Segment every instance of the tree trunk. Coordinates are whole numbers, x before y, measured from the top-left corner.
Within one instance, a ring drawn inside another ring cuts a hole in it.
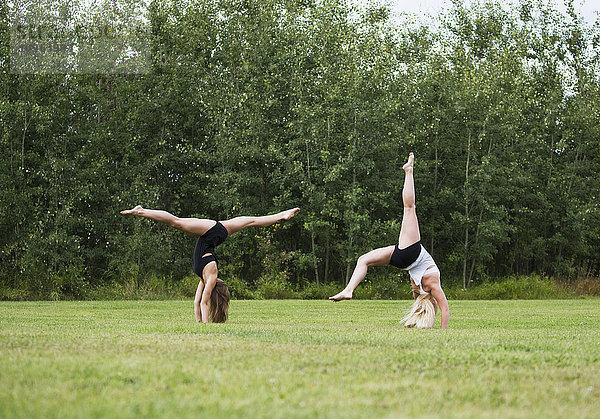
[[[21,164],[20,169],[23,170],[24,168],[24,147],[26,134],[27,130],[32,118],[32,114],[30,117],[28,122],[26,114],[27,112],[25,109],[24,114],[24,124],[22,137],[21,148]]]
[[[468,253],[469,231],[469,210],[468,191],[469,169],[470,150],[471,144],[471,134],[469,130],[468,139],[467,156],[466,160],[465,177],[465,210],[465,229],[464,244],[463,248],[464,252],[463,265],[463,288],[467,288],[468,285],[467,280],[467,265]]]
[[[554,143],[554,132],[551,137],[552,147],[551,145],[550,162],[550,167],[547,182],[547,186],[548,186],[551,180],[553,168],[553,157],[555,144]]]
[[[351,252],[350,248],[351,249],[353,243],[353,239],[354,238],[350,237],[350,244],[348,250],[347,257],[348,261],[347,264],[346,275],[345,284],[347,285],[349,282],[351,276],[352,270],[352,263],[350,260]]]
[[[463,287],[465,290],[468,286],[467,281],[467,277],[466,273],[467,269],[467,261],[468,243],[469,235],[468,226],[468,222],[465,231],[464,245],[463,272],[462,274],[463,278]],[[468,214],[467,217],[468,219]]]
[[[353,243],[353,237],[351,234],[349,244],[347,257],[349,261],[348,261],[347,265],[346,274],[346,285],[347,285],[351,276],[352,268],[352,262],[350,262],[351,251]],[[355,151],[356,147],[357,131],[357,113],[355,109],[354,122],[354,135],[352,147],[351,154]],[[357,166],[353,165],[353,170],[352,191],[356,190],[355,189],[356,181],[356,167]],[[354,205],[351,209],[354,210]]]
[[[435,158],[434,171],[434,184],[433,197],[435,198],[437,197],[439,161],[438,153],[439,141],[439,116],[440,106],[438,101],[437,107],[436,124],[434,144],[434,154]],[[432,234],[430,241],[430,251],[433,255],[434,249],[434,235]]]
[[[478,242],[478,237],[480,229],[479,228],[480,224],[481,224],[483,212],[483,207],[480,211],[480,213],[479,218],[475,233],[475,237],[474,242],[472,248],[477,248]],[[472,283],[472,279],[476,260],[474,257],[471,262],[471,266],[469,274],[467,283],[470,284]]]
[[[229,203],[227,193],[228,189],[229,188],[225,187],[225,201],[227,205],[226,206],[226,219],[230,219],[230,214],[229,210],[231,206],[232,208],[232,203]],[[226,179],[225,172],[225,167],[223,164],[222,168],[222,172],[223,174],[222,179]]]
[[[579,161],[580,151],[581,146],[577,146],[575,154],[575,158],[573,162],[573,167],[571,171],[571,174],[568,187],[567,190],[567,196],[570,196],[570,193],[572,185],[576,175],[575,174],[575,170]]]
[[[330,247],[329,236],[328,234],[326,241],[326,242],[325,265],[323,282],[326,283],[328,282],[329,262],[330,252]]]
[[[314,231],[311,231],[311,241],[313,258],[314,268],[316,281],[317,285],[320,285],[319,274],[318,269],[318,265],[315,248],[315,236]]]

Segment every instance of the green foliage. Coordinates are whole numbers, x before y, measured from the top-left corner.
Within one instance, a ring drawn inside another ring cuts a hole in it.
[[[12,300],[19,301],[43,299],[61,300],[84,299],[112,300],[149,299],[189,299],[194,297],[199,280],[195,274],[189,274],[179,281],[173,281],[169,278],[152,276],[140,281],[136,276],[128,276],[115,283],[91,287],[86,283],[80,284],[81,277],[69,275],[54,279],[52,289],[48,289],[43,293],[22,288],[0,287],[0,300]],[[458,285],[445,282],[444,289],[448,298],[452,300],[542,299],[570,299],[578,296],[593,297],[600,296],[600,279],[596,278],[581,279],[574,281],[562,281],[534,275],[530,276],[516,276],[494,281],[490,280],[464,289]],[[286,276],[279,275],[270,278],[262,277],[253,288],[236,276],[230,276],[225,279],[233,299],[240,300],[267,299],[325,299],[340,292],[341,285],[332,283],[324,284],[309,283],[305,286],[298,289],[291,286]],[[389,275],[375,275],[363,283],[356,290],[352,298],[359,300],[412,300],[412,290],[407,280],[402,281],[396,273]]]
[[[175,282],[167,278],[154,275],[150,275],[142,280],[135,276],[128,276],[121,278],[118,282],[95,287],[89,290],[83,297],[88,299],[99,300],[142,300],[187,299],[194,296],[197,285],[192,276],[187,276],[183,280]]]
[[[356,289],[353,295],[353,298],[360,299],[376,299],[395,300],[412,299],[412,290],[406,274],[404,276],[404,280],[402,280],[403,277],[399,275],[397,270],[388,269],[389,273],[386,275],[375,275],[362,283],[360,287]]]
[[[232,299],[249,300],[247,299],[259,299],[259,292],[250,289],[250,287],[242,280],[235,276],[230,276],[226,278],[226,284],[230,292]]]
[[[344,0],[320,2],[270,0],[184,1],[153,0],[148,10],[128,10],[128,18],[149,21],[149,68],[145,74],[24,74],[10,67],[11,12],[9,4],[0,4],[0,240],[0,296],[20,289],[30,298],[87,298],[97,290],[115,288],[114,296],[190,295],[194,287],[189,276],[194,239],[160,224],[119,216],[118,211],[136,204],[163,209],[183,217],[225,219],[240,215],[261,215],[292,206],[303,207],[299,218],[261,231],[243,231],[219,247],[221,274],[240,298],[321,294],[319,284],[344,286],[359,254],[396,242],[401,222],[402,164],[410,150],[416,153],[415,177],[422,239],[446,278],[459,278],[462,289],[478,286],[481,280],[534,274],[572,279],[598,276],[600,244],[600,160],[598,115],[600,111],[600,26],[587,26],[570,6],[564,14],[546,0],[522,0],[517,7],[505,11],[497,1],[456,2],[431,26],[402,17],[395,21],[384,6],[356,10]],[[357,298],[405,298],[404,286],[372,268]],[[118,25],[118,15],[108,2],[96,11],[107,25]]]
[[[563,285],[576,295],[581,296],[600,297],[600,278],[583,278],[575,281],[569,282]]]
[[[22,289],[18,289],[2,286],[4,287],[0,287],[0,301],[24,301],[32,299],[31,297],[31,293],[26,290]]]
[[[496,282],[487,282],[471,288],[467,290],[461,289],[455,289],[447,290],[446,294],[448,298],[455,299],[501,300],[514,299],[532,300],[555,299],[568,298],[573,296],[573,291],[563,286],[551,279],[538,276],[515,276]]]
[[[257,284],[257,289],[256,291],[260,297],[267,299],[289,299],[295,297],[295,293],[289,283],[287,276],[281,272],[268,277],[264,276],[260,278]]]
[[[329,297],[334,295],[338,293],[340,286],[333,284],[322,284],[318,285],[314,283],[309,284],[302,290],[296,294],[296,298],[311,300],[325,300]]]

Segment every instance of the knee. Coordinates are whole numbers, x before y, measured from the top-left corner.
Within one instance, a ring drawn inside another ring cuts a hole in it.
[[[368,254],[364,254],[360,256],[357,261],[357,265],[361,265],[368,266],[368,263],[369,259],[367,255]]]

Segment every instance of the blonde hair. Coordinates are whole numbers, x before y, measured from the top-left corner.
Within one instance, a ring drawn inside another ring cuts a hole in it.
[[[418,329],[427,328],[432,328],[434,324],[437,310],[437,301],[429,294],[420,294],[416,299],[413,304],[410,311],[401,321],[404,322],[404,326],[409,328],[414,327]]]

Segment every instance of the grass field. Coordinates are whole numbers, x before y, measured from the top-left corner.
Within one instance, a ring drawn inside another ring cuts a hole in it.
[[[228,324],[199,325],[193,322],[191,301],[42,302],[1,302],[0,312],[0,417],[272,417],[517,417],[600,417],[600,299],[553,301],[451,301],[451,330],[411,330],[400,327],[398,321],[410,301],[349,301],[335,304],[328,301],[232,301]]]

